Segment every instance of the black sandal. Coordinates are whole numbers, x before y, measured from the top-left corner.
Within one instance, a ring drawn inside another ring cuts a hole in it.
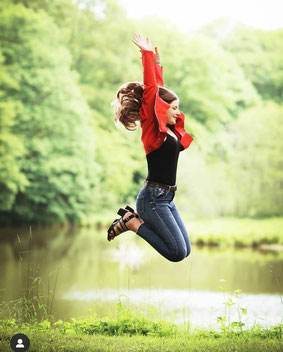
[[[116,236],[128,230],[129,230],[127,226],[126,225],[127,222],[133,218],[136,217],[134,214],[132,214],[125,219],[123,219],[123,216],[129,211],[123,208],[120,208],[117,213],[122,216],[121,217],[120,219],[115,219],[108,229],[108,234],[107,238],[109,242],[110,241],[113,240]],[[120,227],[119,230],[122,231],[118,234],[116,233],[114,228],[116,225]]]
[[[124,208],[126,209],[130,212],[132,212],[136,217],[136,218],[140,219],[140,215],[139,217],[138,213],[135,212],[133,208],[132,208],[128,205]]]

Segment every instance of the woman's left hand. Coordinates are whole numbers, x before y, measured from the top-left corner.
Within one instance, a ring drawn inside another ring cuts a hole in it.
[[[154,58],[154,62],[160,64],[160,57],[157,47],[155,47]]]

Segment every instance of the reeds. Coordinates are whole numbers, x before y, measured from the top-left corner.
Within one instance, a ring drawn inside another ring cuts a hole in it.
[[[48,320],[53,321],[52,309],[55,295],[58,277],[59,269],[57,269],[53,290],[50,289],[50,277],[54,272],[48,274],[47,295],[41,294],[40,289],[42,282],[39,271],[39,267],[34,271],[32,256],[33,255],[32,236],[32,230],[30,225],[29,237],[28,250],[24,250],[21,246],[21,240],[19,235],[17,233],[17,236],[19,247],[18,253],[21,267],[21,276],[22,286],[20,298],[8,302],[2,301],[0,305],[0,319],[13,319],[19,323],[27,323],[31,324]],[[27,255],[27,258],[24,258],[23,255]],[[27,262],[27,266],[25,268],[25,262]]]

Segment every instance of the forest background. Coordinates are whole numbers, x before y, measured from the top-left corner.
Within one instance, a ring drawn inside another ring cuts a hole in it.
[[[120,85],[127,81],[142,80],[141,54],[131,41],[134,33],[150,36],[153,45],[158,47],[164,72],[165,84],[180,96],[180,107],[186,116],[186,129],[195,138],[189,149],[180,154],[178,174],[178,203],[181,213],[194,217],[216,217],[223,216],[264,218],[283,215],[283,105],[283,30],[264,31],[250,28],[227,18],[221,18],[193,32],[184,34],[168,22],[154,18],[135,20],[128,19],[116,0],[52,0],[1,0],[0,8],[0,223],[66,223],[91,224],[126,203],[133,204],[147,174],[146,160],[141,140],[141,130],[130,132],[114,125],[112,102]],[[95,11],[102,3],[105,11]]]

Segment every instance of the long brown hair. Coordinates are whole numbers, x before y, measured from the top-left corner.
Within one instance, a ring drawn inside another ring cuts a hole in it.
[[[114,118],[115,122],[120,121],[124,126],[127,130],[134,131],[137,127],[137,122],[140,118],[139,110],[142,104],[142,100],[144,89],[144,83],[135,81],[133,82],[127,82],[120,87],[117,92],[116,96],[116,100],[113,105],[117,105],[114,114]],[[169,89],[164,87],[158,86],[160,98],[169,104],[178,99],[177,95]]]

